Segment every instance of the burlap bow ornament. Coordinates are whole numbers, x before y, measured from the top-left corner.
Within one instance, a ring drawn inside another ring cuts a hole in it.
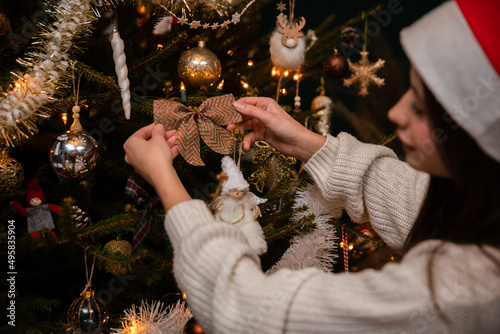
[[[177,137],[175,143],[179,149],[179,153],[184,157],[186,161],[192,165],[201,166],[205,165],[202,160],[200,154],[200,138],[214,151],[221,154],[229,154],[233,146],[233,137],[223,126],[234,123],[241,122],[242,118],[234,106],[234,96],[231,94],[209,98],[202,103],[198,108],[192,108],[176,102],[168,100],[158,100],[154,101],[154,113],[155,123],[162,124],[166,130],[177,129]]]

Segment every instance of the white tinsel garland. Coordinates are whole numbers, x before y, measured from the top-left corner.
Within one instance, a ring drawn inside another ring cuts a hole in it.
[[[267,275],[283,268],[286,268],[295,270],[314,267],[327,272],[332,270],[338,256],[335,252],[338,246],[336,241],[338,238],[335,227],[328,223],[331,219],[340,217],[342,214],[342,209],[331,208],[328,202],[322,195],[316,184],[307,184],[297,190],[295,201],[293,208],[297,209],[306,206],[308,208],[297,213],[292,217],[292,221],[298,221],[308,216],[314,215],[313,223],[317,225],[317,229],[308,234],[296,236],[291,240],[291,244],[278,262],[266,272]]]
[[[21,140],[35,133],[37,129],[33,118],[38,116],[47,117],[48,115],[39,109],[50,100],[55,93],[62,78],[70,66],[69,52],[73,49],[73,40],[88,31],[90,22],[93,17],[90,9],[89,0],[61,0],[54,11],[55,22],[46,28],[42,40],[36,43],[41,45],[40,51],[29,54],[30,58],[17,60],[23,65],[30,67],[24,75],[18,75],[13,87],[0,102],[0,146],[13,146]]]
[[[111,333],[118,334],[182,334],[185,326],[187,322],[193,315],[190,309],[186,306],[184,302],[178,301],[176,305],[165,308],[162,302],[152,301],[151,306],[146,302],[142,301],[141,305],[138,309],[133,304],[131,309],[125,310],[125,315],[122,324],[123,328],[117,329],[112,329]]]

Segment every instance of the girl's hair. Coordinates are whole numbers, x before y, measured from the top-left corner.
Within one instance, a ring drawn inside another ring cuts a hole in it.
[[[500,164],[483,152],[471,136],[455,123],[435,98],[428,88],[424,84],[425,100],[432,126],[436,129],[441,129],[445,135],[434,139],[438,148],[439,153],[452,177],[451,179],[432,176],[430,182],[428,193],[424,201],[420,212],[406,241],[404,253],[421,241],[432,239],[438,239],[463,244],[491,245],[500,248]]]

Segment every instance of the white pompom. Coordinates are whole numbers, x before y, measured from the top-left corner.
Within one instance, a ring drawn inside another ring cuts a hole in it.
[[[304,37],[298,37],[298,44],[294,47],[288,47],[283,45],[282,40],[282,34],[276,30],[272,34],[270,41],[270,47],[271,59],[274,65],[280,68],[293,70],[294,69],[298,69],[304,63],[305,59],[305,49],[306,45]],[[290,40],[295,43],[293,39],[287,40],[287,45]]]

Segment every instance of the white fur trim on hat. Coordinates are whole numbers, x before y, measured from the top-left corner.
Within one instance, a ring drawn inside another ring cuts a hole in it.
[[[228,179],[223,182],[221,192],[224,195],[228,195],[229,191],[234,189],[239,190],[249,190],[249,184],[244,178],[242,173],[233,160],[228,156],[222,157],[222,167],[223,171],[227,174]]]
[[[409,27],[401,31],[401,42],[406,53],[411,62],[436,98],[455,121],[474,138],[478,145],[491,157],[500,163],[500,78],[470,29],[468,24],[458,6],[454,1],[449,1],[440,6]]]

